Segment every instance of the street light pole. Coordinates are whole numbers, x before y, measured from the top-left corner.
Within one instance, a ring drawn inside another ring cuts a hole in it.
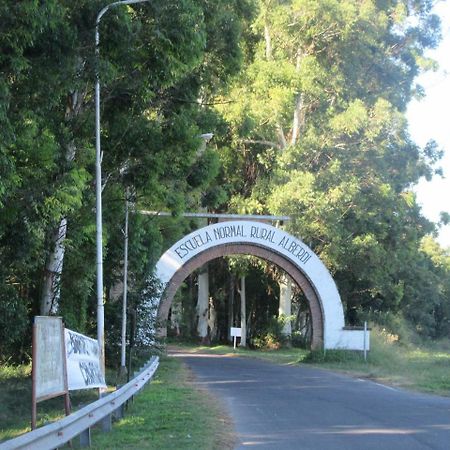
[[[129,191],[127,187],[126,191],[125,206],[125,217],[124,240],[124,263],[123,286],[122,320],[121,339],[121,360],[120,375],[126,375],[126,334],[127,312],[127,302],[128,280],[128,246],[129,238],[128,233],[129,211]]]
[[[103,253],[102,230],[102,187],[101,164],[102,157],[100,135],[100,86],[99,63],[100,50],[99,46],[100,42],[99,27],[100,21],[104,14],[112,7],[120,5],[127,5],[150,1],[148,0],[123,0],[114,2],[104,7],[98,14],[96,19],[95,34],[95,59],[96,63],[95,76],[95,127],[96,149],[96,251],[97,273],[97,337],[100,350],[100,358],[101,370],[105,375],[105,347],[104,324],[103,275]]]

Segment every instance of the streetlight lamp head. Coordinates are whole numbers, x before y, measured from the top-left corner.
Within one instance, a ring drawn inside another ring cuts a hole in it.
[[[214,134],[212,133],[203,133],[205,134],[201,134],[200,136],[206,143],[210,141],[213,138]]]

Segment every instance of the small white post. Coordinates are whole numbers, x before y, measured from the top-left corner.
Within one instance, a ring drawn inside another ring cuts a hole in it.
[[[365,321],[364,324],[364,336],[363,343],[364,361],[367,361],[367,321]]]
[[[236,341],[237,339],[235,335],[233,338],[234,346],[234,350],[236,350]]]

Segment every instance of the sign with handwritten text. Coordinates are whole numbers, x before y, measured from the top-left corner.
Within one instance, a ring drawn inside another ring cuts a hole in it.
[[[65,338],[67,365],[68,386],[69,390],[87,389],[94,388],[106,387],[104,377],[100,365],[100,353],[97,340],[88,337],[73,331],[65,328]]]

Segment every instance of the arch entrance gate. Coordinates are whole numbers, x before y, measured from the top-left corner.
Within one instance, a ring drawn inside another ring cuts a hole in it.
[[[220,257],[236,254],[244,254],[259,257],[275,264],[288,273],[302,290],[309,304],[312,320],[312,341],[311,345],[313,349],[339,349],[364,350],[364,334],[362,330],[345,328],[343,308],[337,288],[331,275],[320,259],[310,248],[297,238],[273,226],[259,222],[238,220],[213,224],[197,230],[182,238],[163,254],[156,266],[156,275],[162,287],[158,308],[158,323],[166,323],[173,297],[181,284],[188,275],[207,262]],[[167,331],[165,327],[160,327],[159,334],[164,337]],[[365,346],[368,348],[368,338]]]

